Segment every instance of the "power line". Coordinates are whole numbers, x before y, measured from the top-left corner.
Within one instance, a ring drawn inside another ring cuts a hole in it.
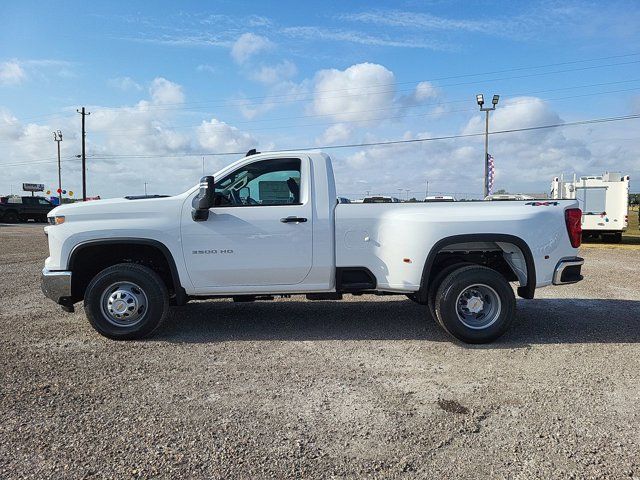
[[[276,153],[280,151],[305,151],[368,147],[418,143],[484,136],[484,132],[478,133],[446,135],[434,137],[385,141],[356,143],[307,147],[294,147],[272,151],[264,151],[261,153]],[[575,126],[599,124],[640,118],[640,114],[599,118],[570,122],[508,129],[489,132],[489,135],[495,135]],[[141,159],[152,158],[172,158],[202,156],[212,156],[245,155],[245,151],[239,152],[183,152],[169,155],[165,154],[154,155],[150,154],[100,154],[89,156],[93,159],[137,158]],[[0,166],[8,166],[29,165],[37,162],[21,162],[23,163],[0,164]]]
[[[282,149],[277,151],[301,151],[364,147],[403,144],[476,137],[486,135],[482,132],[480,133],[446,135],[434,137],[386,141],[320,146]],[[599,118],[572,122],[526,127],[489,132],[489,135],[493,135],[537,130],[582,125],[604,123],[634,119],[640,118],[640,114],[623,116]],[[246,152],[202,153],[195,153],[185,152],[180,154],[168,155],[97,155],[92,158],[159,158],[164,157],[169,158],[173,158],[189,156],[212,156],[235,155],[242,155]],[[273,153],[271,151],[262,153]]]
[[[429,79],[400,82],[365,85],[361,87],[353,87],[337,89],[318,90],[313,94],[357,90],[372,88],[416,84],[424,82],[431,82],[496,74],[553,67],[621,58],[627,58],[640,55],[640,52],[626,54],[552,63],[540,65],[524,66],[506,69],[446,76]],[[454,84],[436,85],[438,87],[466,85],[488,81],[506,80],[541,75],[546,75],[591,69],[639,63],[638,61],[599,65],[594,65],[572,69],[561,70],[552,72],[543,72],[536,74],[530,74],[522,76],[510,77]],[[222,108],[230,106],[258,106],[269,105],[277,102],[263,103],[247,103],[243,100],[254,100],[280,98],[310,94],[294,94],[290,94],[255,96],[246,98],[235,104],[225,103],[221,105],[211,105],[210,108]],[[147,105],[147,108],[162,109],[173,106],[183,109],[188,110],[185,106],[207,104],[227,101],[224,98],[197,102],[188,102],[158,105]],[[54,117],[66,113],[64,110],[58,112],[44,113],[21,119],[23,121],[46,117]],[[115,110],[123,107],[96,107],[105,110]],[[368,95],[380,93],[390,93],[387,91],[382,92],[369,92],[357,95]],[[304,101],[309,100],[303,98],[294,101]],[[323,97],[327,98],[341,98],[339,97]],[[289,101],[276,103],[289,103]]]
[[[512,93],[503,94],[503,97],[510,96],[510,97],[531,95],[535,94],[586,88],[636,82],[640,80],[640,78],[573,86],[524,92]],[[400,110],[407,108],[437,106],[447,105],[459,103],[469,103],[469,98],[465,97],[460,99],[428,103],[417,103],[398,105],[397,104],[390,107],[385,107],[347,112],[350,114],[367,113],[375,111]],[[283,120],[291,120],[308,118],[329,117],[344,113],[346,112],[333,112],[329,113],[304,115],[241,121],[233,121],[232,124],[248,124],[262,122],[271,122]],[[107,132],[130,132],[130,129],[103,129],[96,133],[101,134]],[[636,90],[636,88],[605,92],[597,92],[586,95],[595,95],[611,93],[615,93]],[[201,126],[202,122],[197,124],[181,125],[172,126],[173,129],[186,128],[191,128]],[[443,113],[452,113],[466,111],[475,111],[475,109],[466,109]],[[574,97],[568,97],[550,98],[545,100],[555,100],[567,98],[576,98],[580,96]],[[281,126],[273,128],[288,128],[285,126]],[[154,132],[146,135],[151,135],[158,132]],[[351,121],[338,122],[341,123],[349,122]],[[222,126],[219,130],[224,130]]]
[[[416,117],[441,116],[457,113],[476,112],[477,109],[467,109],[452,110],[441,112],[430,112],[379,117],[364,119],[344,120],[332,122],[305,124],[284,125],[256,128],[244,130],[245,133],[251,133],[260,131],[286,129],[291,128],[322,127],[344,124],[352,124],[393,120]],[[550,98],[542,98],[539,100],[548,101],[553,101],[580,98],[595,95],[601,95],[640,90],[640,87],[626,89],[621,89],[609,91],[595,92],[584,94]],[[143,133],[131,133],[130,129],[128,134],[110,134],[109,137],[150,136],[162,133],[158,131]],[[169,127],[168,129],[187,128],[192,128],[201,126],[202,124]],[[531,101],[522,101],[512,105],[519,105],[535,103],[536,99]],[[213,127],[208,130],[219,131],[225,131],[226,127]],[[120,132],[125,130],[101,130],[98,134],[115,131]],[[403,108],[397,106],[380,110],[388,110],[392,108],[398,110]],[[443,102],[444,103],[461,103],[461,101]],[[442,104],[431,104],[426,106],[439,106]],[[469,103],[468,98],[464,102]]]
[[[343,120],[338,122],[309,124],[285,126],[276,126],[247,130],[247,132],[281,129],[293,127],[302,127],[325,126],[347,123],[357,123],[409,117],[417,117],[436,116],[467,112],[475,112],[477,109],[460,109],[441,112],[433,112],[368,119]],[[502,94],[510,97],[531,95],[535,94],[595,87],[635,82],[640,81],[640,78],[571,86],[558,88],[514,93]],[[389,107],[361,110],[350,112],[350,114],[367,113],[376,111],[399,110],[406,108],[438,106],[469,102],[468,98],[432,103],[423,103],[396,105]],[[269,121],[290,120],[309,118],[330,117],[343,112],[333,112],[333,113],[291,116],[267,119],[244,121],[234,121],[233,124],[248,124]],[[634,88],[595,92],[584,94],[560,97],[541,98],[541,100],[548,101],[564,100],[589,96],[634,91],[639,88]],[[109,132],[110,137],[132,136],[131,129],[103,129],[94,133],[99,136]],[[170,126],[166,128],[174,129],[201,127],[202,123],[196,124]],[[162,132],[156,131],[145,133],[136,133],[135,137],[157,135]],[[129,132],[125,135],[114,135],[113,132]],[[219,127],[212,130],[223,131],[226,127]],[[13,140],[0,143],[1,144],[14,144]],[[534,103],[532,102],[520,102],[517,104]]]
[[[632,57],[640,55],[640,51],[632,53],[585,59],[528,66],[523,66],[505,69],[483,72],[479,72],[445,76],[428,79],[400,82],[373,84],[361,87],[351,87],[347,88],[319,90],[313,93],[327,93],[341,91],[349,91],[364,88],[384,87],[402,85],[418,84],[424,82],[431,82],[496,74],[553,67],[583,63]],[[161,108],[170,106],[174,106],[183,108],[187,105],[191,105],[206,104],[218,102],[225,102],[225,99],[214,99],[197,102],[188,102],[168,104],[164,104],[160,106],[149,105],[148,108]],[[574,71],[578,71],[584,69],[600,68],[637,63],[639,62],[628,62],[584,67],[574,70],[565,70],[554,72],[542,72],[541,75]],[[67,112],[62,111],[39,114],[21,119],[23,121],[47,117],[53,117]],[[273,98],[289,97],[293,94],[283,94],[279,95],[271,95],[248,97],[244,100],[255,100]],[[251,104],[239,103],[238,106],[266,105],[265,103]],[[112,109],[131,108],[129,107],[100,107],[95,108]],[[436,85],[440,87],[445,86],[456,86],[462,84],[453,84],[449,85]],[[502,79],[492,79],[486,81],[496,81]],[[521,77],[509,77],[506,79],[517,78],[523,78]],[[231,105],[225,104],[219,107],[225,107]],[[218,107],[214,105],[210,108]]]
[[[205,108],[242,107],[276,105],[286,103],[294,103],[320,99],[325,100],[330,99],[356,97],[412,91],[414,89],[402,89],[398,90],[394,89],[383,90],[371,92],[357,93],[342,95],[316,97],[315,93],[288,94],[253,97],[251,98],[256,99],[287,98],[287,100],[277,101],[248,103],[243,100],[232,103],[226,103],[215,105],[208,105],[211,103],[217,103],[225,100],[213,100],[207,101],[176,104],[146,105],[145,109],[158,111],[167,110],[177,110],[190,111]],[[518,79],[563,73],[634,64],[640,63],[640,59],[635,61],[589,66],[577,68],[535,73],[530,74],[457,83],[442,84],[433,86],[439,88],[453,86],[461,86],[508,80]],[[93,109],[102,109],[103,111],[114,110],[119,110],[132,107],[99,107],[97,106]],[[346,90],[360,90],[366,88],[374,88],[375,84],[361,87],[353,87]],[[196,104],[203,105],[199,107],[188,107]],[[297,96],[302,96],[302,98],[289,98]],[[420,82],[410,82],[413,83],[422,83]]]
[[[393,86],[415,84],[460,78],[466,78],[476,76],[491,75],[516,71],[544,68],[581,63],[592,61],[608,60],[618,58],[626,58],[640,55],[640,52],[636,53],[589,59],[532,66],[526,66],[487,72],[471,73],[412,81],[372,84],[360,87],[353,87],[334,89],[316,90],[314,94],[357,90],[367,88],[388,87]],[[534,76],[585,70],[608,67],[640,63],[640,61],[632,61],[618,63],[599,65],[595,65],[549,72],[542,72],[535,74],[528,74],[523,76],[507,77],[505,79],[523,78]],[[224,99],[213,99],[195,102],[171,103],[160,105],[149,105],[148,108],[161,109],[168,107],[174,106],[182,108],[186,105],[200,105],[227,101]],[[297,95],[309,95],[307,94],[290,94],[286,94],[246,97],[242,102],[231,106],[240,106],[265,105],[265,103],[255,103],[247,104],[244,100],[256,100],[271,98],[285,98]],[[494,81],[503,79],[491,79],[485,80],[462,83],[435,85],[436,87],[456,86],[479,83],[486,81]],[[391,91],[387,90],[379,92],[368,92],[359,94],[347,95],[345,96],[355,96],[394,92],[395,89]],[[213,105],[211,108],[229,106],[229,103],[222,105]],[[342,98],[342,96],[331,96],[326,98]]]

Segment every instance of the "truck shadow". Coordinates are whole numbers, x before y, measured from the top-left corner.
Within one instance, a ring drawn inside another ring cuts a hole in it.
[[[317,302],[299,301],[293,300],[272,302],[236,303],[228,301],[212,301],[194,302],[179,308],[173,308],[163,326],[154,336],[153,340],[180,343],[196,343],[234,341],[315,341],[338,340],[424,340],[442,342],[452,341],[427,314],[426,308],[409,301],[389,301]],[[518,300],[518,313],[515,322],[503,337],[493,344],[477,346],[459,345],[471,348],[517,348],[537,344],[588,343],[640,343],[640,301],[601,299],[537,299],[533,301]]]

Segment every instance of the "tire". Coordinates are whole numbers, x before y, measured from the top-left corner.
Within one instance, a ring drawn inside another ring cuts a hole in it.
[[[439,287],[435,299],[435,310],[439,323],[449,334],[465,343],[478,344],[492,342],[501,336],[508,328],[515,317],[515,297],[511,286],[501,274],[489,268],[475,265],[459,268],[448,274]]]
[[[622,241],[622,233],[614,233],[612,234],[608,234],[603,236],[603,241],[607,242],[608,243],[621,243]]]
[[[16,212],[14,211],[9,211],[5,213],[3,220],[7,223],[16,223],[18,220],[18,216]]]
[[[435,310],[435,301],[439,287],[444,279],[451,273],[456,270],[465,266],[472,265],[472,264],[465,262],[450,265],[445,267],[435,275],[433,279],[429,284],[427,305],[429,309],[429,313],[436,322],[440,323]]]
[[[131,340],[144,338],[152,333],[159,327],[167,314],[169,305],[169,297],[167,289],[159,275],[149,268],[137,264],[123,263],[106,268],[95,276],[89,284],[85,292],[84,305],[87,318],[94,329],[103,336],[116,340]]]
[[[418,300],[418,292],[405,295],[412,301],[420,305],[427,305],[432,319],[438,321],[435,312],[434,300],[439,286],[443,279],[454,270],[463,266],[469,265],[469,263],[461,262],[462,263],[453,264],[445,267],[434,276],[433,280],[429,282],[428,287],[427,301],[426,302]]]

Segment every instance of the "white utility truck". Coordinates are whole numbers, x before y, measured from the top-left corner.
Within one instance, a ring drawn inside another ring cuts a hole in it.
[[[617,172],[607,172],[600,176],[582,176],[578,180],[574,174],[573,181],[565,181],[563,176],[555,177],[551,184],[551,199],[574,199],[578,201],[579,207],[582,211],[582,229],[584,237],[602,237],[602,239],[618,243],[622,240],[622,233],[628,228],[628,209],[629,183],[630,177]]]
[[[200,184],[179,195],[162,198],[122,198],[60,206],[50,212],[47,233],[50,253],[42,273],[42,291],[69,312],[82,299],[89,322],[101,334],[114,339],[137,339],[152,333],[166,316],[169,305],[183,305],[191,298],[232,298],[236,301],[250,301],[304,293],[311,300],[338,300],[345,294],[402,294],[425,307],[425,316],[433,316],[446,331],[464,342],[483,343],[499,338],[514,318],[516,301],[510,282],[518,282],[517,294],[532,299],[536,288],[580,281],[583,260],[577,256],[580,239],[580,213],[576,201],[399,203],[385,204],[338,204],[330,156],[318,151],[291,151],[248,155],[211,176],[203,177]]]

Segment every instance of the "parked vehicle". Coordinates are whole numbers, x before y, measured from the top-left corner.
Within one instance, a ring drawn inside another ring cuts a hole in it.
[[[572,181],[565,181],[563,176],[554,178],[551,185],[551,198],[556,199],[576,199],[582,211],[582,228],[584,237],[600,237],[604,240],[616,243],[620,243],[622,239],[622,234],[628,227],[628,205],[630,176],[615,172],[609,172],[599,176],[583,176],[576,180],[575,174]]]
[[[524,194],[493,194],[485,197],[485,201],[514,201],[533,200],[534,197]]]
[[[372,196],[370,197],[366,197],[364,198],[362,203],[401,203],[401,202],[398,198],[394,197],[382,196]]]
[[[7,196],[5,197],[0,197],[0,220],[5,222],[12,223],[19,221],[25,221],[32,219],[35,221],[46,222],[48,213],[55,207],[48,199],[36,196]]]
[[[424,201],[424,202],[428,203],[433,202],[454,202],[455,200],[453,196],[427,196]]]
[[[536,288],[580,281],[583,260],[576,255],[580,242],[580,211],[575,200],[548,202],[504,202],[360,204],[337,204],[331,158],[322,152],[288,152],[248,155],[174,197],[132,200],[114,199],[58,207],[49,214],[48,238],[49,252],[42,274],[43,292],[69,312],[82,299],[88,320],[99,333],[113,339],[137,339],[152,333],[166,316],[169,305],[183,305],[191,298],[228,297],[240,302],[267,299],[277,295],[305,294],[312,300],[340,300],[344,294],[405,295],[425,307],[424,316],[433,316],[448,333],[465,342],[478,343],[493,341],[505,332],[515,315],[516,300],[509,282],[518,282],[517,295],[532,299]]]

